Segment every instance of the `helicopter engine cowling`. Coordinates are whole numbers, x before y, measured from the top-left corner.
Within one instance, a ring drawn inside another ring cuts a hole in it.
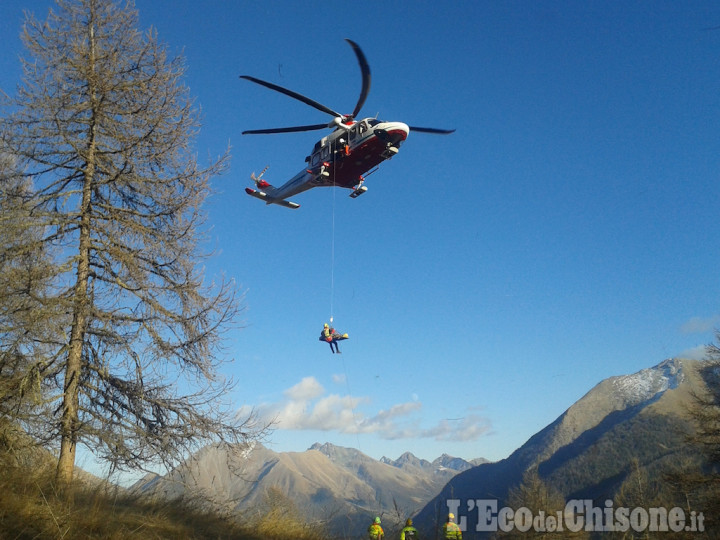
[[[348,132],[354,123],[351,119],[345,119],[341,117],[334,117],[332,121],[328,124],[327,128],[333,129],[340,128],[344,130]]]
[[[261,179],[257,182],[257,186],[262,189],[263,189],[267,188],[271,186],[267,181]]]

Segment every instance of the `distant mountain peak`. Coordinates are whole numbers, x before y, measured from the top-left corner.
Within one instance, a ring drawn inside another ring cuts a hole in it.
[[[423,462],[428,463],[424,460],[422,460],[410,452],[408,451],[402,454],[394,463],[397,465],[406,463],[418,466],[420,466]]]
[[[417,457],[409,451],[402,454],[397,460],[393,460],[384,456],[379,460],[383,463],[401,469],[409,469],[416,468],[428,472],[432,472],[436,473],[440,471],[447,470],[458,472],[468,469],[476,464],[468,462],[461,458],[454,457],[444,453],[432,462]],[[479,460],[482,462],[486,460]]]
[[[318,443],[314,443],[308,450],[315,450],[320,452],[326,456],[329,460],[340,465],[351,469],[355,469],[363,463],[374,460],[357,449],[338,446],[328,442],[322,444]]]
[[[461,458],[456,457],[443,453],[439,458],[435,459],[432,463],[433,467],[440,468],[450,469],[456,471],[463,471],[469,469],[474,465]]]
[[[554,452],[560,447],[572,442],[582,433],[599,425],[609,414],[624,410],[628,414],[634,414],[642,408],[660,399],[666,391],[677,388],[685,379],[688,362],[680,359],[667,359],[654,366],[628,375],[612,376],[603,380],[572,405],[554,422],[533,436],[527,443],[545,445],[545,452],[539,457],[544,458]]]
[[[347,454],[349,451],[354,452],[358,452],[353,449],[337,446],[329,442],[322,443],[316,442],[307,450],[316,450],[324,454],[331,459],[339,454]]]
[[[319,451],[324,452],[333,448],[335,446],[328,442],[322,443],[316,442],[308,449],[311,450],[317,450]]]

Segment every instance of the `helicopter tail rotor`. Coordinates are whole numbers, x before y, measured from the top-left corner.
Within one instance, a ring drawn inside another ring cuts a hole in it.
[[[257,177],[254,172],[251,174],[251,178],[257,187],[262,188],[260,189],[265,189],[272,186],[265,180],[261,178],[270,166],[266,166]]]

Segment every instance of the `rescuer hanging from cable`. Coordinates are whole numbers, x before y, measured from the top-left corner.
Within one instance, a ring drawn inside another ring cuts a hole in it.
[[[335,329],[330,327],[326,322],[319,338],[320,341],[324,341],[329,342],[332,353],[340,353],[338,344],[337,343],[338,341],[346,339],[349,337],[347,333],[342,334],[338,333]]]

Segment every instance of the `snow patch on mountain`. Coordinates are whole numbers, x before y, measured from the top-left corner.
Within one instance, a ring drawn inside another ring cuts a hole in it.
[[[669,359],[651,368],[645,369],[631,375],[619,376],[611,378],[614,390],[627,404],[632,405],[642,403],[669,389],[676,388],[684,379],[681,360],[675,359]]]

